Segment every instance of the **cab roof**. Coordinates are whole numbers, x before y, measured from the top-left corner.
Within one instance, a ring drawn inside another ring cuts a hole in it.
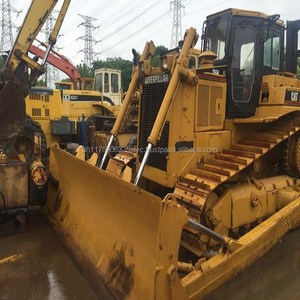
[[[257,11],[251,11],[233,8],[229,8],[229,9],[224,10],[211,15],[207,16],[207,20],[209,20],[213,19],[218,16],[221,16],[225,14],[239,15],[240,16],[255,17],[265,19],[266,19],[271,16]],[[276,24],[280,25],[284,27],[285,27],[285,25],[283,21],[279,19],[279,20],[276,21]]]

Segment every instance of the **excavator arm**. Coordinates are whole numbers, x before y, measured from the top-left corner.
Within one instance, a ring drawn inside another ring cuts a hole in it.
[[[46,54],[41,64],[39,64],[28,56],[28,51],[34,40],[40,31],[43,25],[53,10],[59,0],[33,0],[25,18],[13,47],[6,61],[4,69],[1,74],[0,91],[0,140],[5,140],[13,138],[23,131],[25,119],[25,105],[24,98],[28,95],[30,87],[35,83],[39,76],[45,72],[44,66],[51,49],[55,43],[60,28],[71,0],[64,0],[53,30],[49,38],[49,44],[47,48]]]
[[[74,65],[64,56],[52,49],[47,59],[47,62],[58,69],[63,72],[72,80],[74,88],[77,89],[77,81],[82,81],[80,73]],[[30,45],[29,52],[37,56],[42,59],[45,57],[46,51],[34,45]],[[41,46],[46,47],[47,47],[47,45],[41,42]]]

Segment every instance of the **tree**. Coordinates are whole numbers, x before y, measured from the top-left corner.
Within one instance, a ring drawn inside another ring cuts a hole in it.
[[[157,46],[153,57],[151,61],[151,66],[154,67],[159,67],[160,65],[160,54],[169,50],[166,47],[162,46]]]
[[[0,58],[0,72],[3,70],[5,61],[4,60],[4,59],[1,55]]]
[[[61,82],[71,82],[73,81],[69,78],[64,78],[66,79],[62,79]]]
[[[81,75],[81,77],[92,78],[93,78],[93,70],[86,65],[85,64],[81,64],[76,66]]]
[[[35,86],[46,87],[46,84],[44,80],[42,79],[38,80],[37,80],[35,84]]]
[[[133,61],[123,59],[119,57],[115,57],[113,58],[108,58],[105,60],[97,60],[92,62],[92,68],[89,68],[84,64],[77,65],[77,69],[78,69],[82,77],[93,78],[94,70],[104,68],[116,69],[121,70],[122,84],[123,92],[127,91],[131,78],[132,71],[133,65]],[[151,67],[158,67],[160,64],[160,54],[169,50],[163,46],[157,46],[153,57],[151,61]]]

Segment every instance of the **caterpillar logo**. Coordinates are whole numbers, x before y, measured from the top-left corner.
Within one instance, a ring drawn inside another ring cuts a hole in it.
[[[159,74],[157,75],[153,75],[144,77],[144,85],[153,84],[164,83],[168,83],[170,80],[170,74]]]
[[[298,101],[299,95],[299,93],[297,92],[291,92],[291,101]]]
[[[295,91],[291,90],[287,90],[286,93],[285,98],[285,102],[295,103],[295,102],[299,103],[300,101],[300,92],[293,90]]]

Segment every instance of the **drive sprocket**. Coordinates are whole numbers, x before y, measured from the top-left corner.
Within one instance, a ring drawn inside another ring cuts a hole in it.
[[[285,173],[286,173],[292,177],[298,177],[300,174],[300,134],[296,133],[286,141],[284,146],[283,153],[283,166]]]

